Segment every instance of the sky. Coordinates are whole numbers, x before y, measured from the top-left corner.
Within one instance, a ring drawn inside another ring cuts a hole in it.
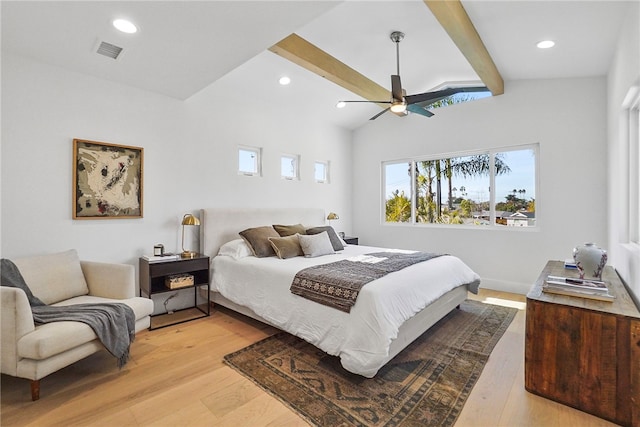
[[[508,165],[511,170],[508,174],[496,176],[496,202],[505,201],[506,195],[513,194],[513,190],[525,190],[525,193],[516,193],[516,197],[528,200],[535,199],[536,195],[535,180],[535,156],[532,149],[521,149],[521,150],[501,152],[503,161]],[[459,190],[454,192],[454,197],[463,197],[478,202],[489,201],[489,180],[488,176],[473,178],[452,177],[452,178],[453,186]],[[397,189],[404,191],[406,195],[410,196],[410,180],[407,173],[408,169],[407,162],[396,164],[390,164],[383,166],[387,174],[385,194],[387,198]],[[447,191],[448,185],[445,178],[442,183],[443,192]],[[458,189],[465,187],[466,196]]]

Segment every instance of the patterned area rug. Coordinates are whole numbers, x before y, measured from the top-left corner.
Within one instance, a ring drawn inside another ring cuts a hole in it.
[[[369,379],[350,373],[342,368],[338,357],[330,356],[302,340],[283,331],[227,356],[224,361],[286,404],[313,426],[453,426],[492,350],[515,316],[516,309],[467,300],[426,332],[381,369],[374,378]]]

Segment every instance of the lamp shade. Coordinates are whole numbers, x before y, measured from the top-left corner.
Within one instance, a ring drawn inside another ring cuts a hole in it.
[[[327,220],[335,220],[339,219],[339,218],[338,214],[334,213],[335,212],[330,212],[327,217]]]
[[[185,214],[182,221],[182,225],[200,225],[200,220],[191,214]]]

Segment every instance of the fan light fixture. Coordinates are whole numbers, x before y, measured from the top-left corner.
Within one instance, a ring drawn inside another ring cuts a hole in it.
[[[115,28],[122,32],[129,34],[133,34],[137,32],[138,28],[132,22],[125,19],[115,19],[112,23]]]
[[[407,107],[406,102],[394,101],[390,108],[391,111],[395,113],[402,113],[406,111]]]
[[[200,220],[191,214],[185,214],[181,223],[182,225],[182,247],[183,251],[181,255],[182,258],[194,258],[198,254],[194,251],[190,251],[185,249],[184,242],[185,226],[200,226]]]

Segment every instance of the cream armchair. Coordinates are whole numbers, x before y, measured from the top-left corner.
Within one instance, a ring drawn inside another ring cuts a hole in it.
[[[32,401],[39,399],[40,379],[104,348],[91,328],[84,323],[67,321],[35,325],[26,293],[21,289],[2,286],[0,290],[1,304],[1,355],[0,364],[2,373],[31,380]],[[47,304],[60,306],[84,303],[119,302],[127,304],[134,312],[136,320],[135,328],[137,332],[149,327],[153,304],[152,300],[135,296],[135,271],[133,265],[80,261],[75,250],[60,253],[13,260],[34,295]]]

